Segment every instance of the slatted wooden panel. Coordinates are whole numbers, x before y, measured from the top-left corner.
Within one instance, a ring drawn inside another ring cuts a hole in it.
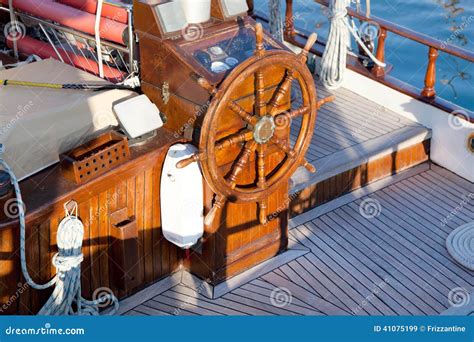
[[[129,315],[309,315],[430,315],[441,313],[449,307],[448,295],[451,290],[460,287],[471,293],[474,286],[474,273],[457,264],[449,255],[445,247],[445,239],[451,231],[461,224],[474,220],[474,204],[470,196],[474,191],[473,184],[445,170],[433,165],[431,169],[401,181],[337,209],[291,230],[289,236],[312,251],[248,283],[217,299],[206,298],[198,290],[178,285],[129,311]],[[285,289],[291,293],[287,305],[275,306],[271,300],[277,290]],[[360,213],[364,203],[370,203],[376,210],[372,217]]]
[[[129,293],[167,275],[178,267],[179,251],[163,238],[160,227],[159,196],[159,179],[161,166],[157,165],[140,171],[127,179],[118,180],[112,187],[96,193],[90,192],[86,200],[79,202],[79,215],[85,226],[83,247],[84,259],[82,266],[82,291],[84,298],[92,298],[96,289],[104,287],[108,288],[121,298]],[[111,238],[111,229],[110,214],[122,208],[127,208],[129,217],[135,216],[138,229],[138,281],[136,286],[127,289],[121,288],[121,282],[114,277],[114,271],[122,267],[111,256],[110,252],[114,242]],[[35,281],[45,283],[57,272],[51,264],[52,257],[57,250],[56,241],[57,225],[64,216],[63,210],[59,209],[43,219],[40,219],[38,224],[28,226],[26,248],[29,271]],[[52,291],[36,291],[26,286],[5,312],[10,313],[35,314]],[[8,284],[18,284],[20,290],[25,283],[19,273],[19,260],[17,252],[13,257],[15,262],[1,259],[1,270],[6,273],[16,271],[2,278],[3,289],[9,297],[17,289]],[[1,242],[18,248],[18,238],[9,230],[2,230]],[[2,298],[2,303],[8,302],[8,298]],[[8,279],[14,276],[15,282]],[[12,238],[17,242],[11,243]]]

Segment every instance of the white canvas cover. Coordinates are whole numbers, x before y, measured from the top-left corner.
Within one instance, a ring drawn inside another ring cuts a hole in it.
[[[77,146],[89,139],[99,131],[119,124],[112,110],[113,103],[127,97],[137,95],[133,92],[124,90],[112,90],[96,92],[83,90],[70,90],[0,85],[0,141],[3,145],[5,150],[4,158],[13,170],[18,178],[22,179],[37,172],[50,165],[59,161],[59,154]],[[11,69],[0,71],[0,79],[53,83],[105,83],[107,82],[93,75],[52,59],[48,59]]]

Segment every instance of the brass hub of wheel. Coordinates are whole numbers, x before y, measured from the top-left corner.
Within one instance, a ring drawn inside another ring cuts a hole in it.
[[[262,117],[261,117],[257,123],[256,124],[253,130],[253,136],[255,141],[259,144],[264,144],[268,142],[273,136],[275,131],[275,124],[274,120],[272,116],[267,115]]]

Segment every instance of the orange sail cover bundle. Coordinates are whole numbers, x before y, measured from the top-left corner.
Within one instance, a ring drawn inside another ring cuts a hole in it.
[[[106,18],[126,24],[128,23],[128,15],[127,10],[110,4],[104,3],[103,6],[101,15]],[[96,14],[97,4],[97,0],[56,0],[61,3],[92,14]]]
[[[37,17],[48,19],[70,28],[93,35],[95,34],[95,15],[64,4],[59,3],[52,0],[13,0],[13,6],[14,8]],[[126,24],[107,18],[102,18],[100,24],[100,35],[102,39],[108,40],[116,43],[123,44],[127,41],[127,36],[128,32]],[[8,6],[8,0],[0,0],[3,5]]]

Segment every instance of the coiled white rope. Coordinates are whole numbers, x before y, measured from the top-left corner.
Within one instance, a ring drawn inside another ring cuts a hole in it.
[[[346,16],[348,12],[346,8],[349,4],[349,0],[331,0],[329,5],[330,15],[330,29],[328,38],[321,62],[320,74],[319,76],[324,86],[330,89],[335,89],[339,87],[343,81],[346,64],[347,47],[349,40],[349,36],[347,26],[348,25]]]
[[[352,34],[357,42],[374,62],[381,67],[386,67],[385,63],[379,61],[366,46],[361,39],[358,32],[355,28],[355,24],[350,25],[347,19],[347,7],[350,3],[350,0],[331,0],[329,5],[330,15],[330,21],[331,21],[329,34],[325,50],[322,57],[319,77],[325,87],[329,89],[336,89],[340,87],[344,78],[346,63],[347,47],[350,43],[349,38],[349,32]]]
[[[22,272],[27,283],[34,289],[41,290],[54,286],[55,287],[51,296],[38,313],[40,315],[99,315],[99,307],[105,303],[113,304],[115,308],[107,314],[113,315],[117,310],[119,306],[117,298],[112,294],[101,295],[97,300],[87,300],[82,297],[81,292],[81,262],[83,261],[82,246],[84,232],[84,228],[81,221],[77,218],[77,204],[75,207],[75,212],[70,213],[66,207],[66,216],[61,222],[58,228],[57,235],[57,240],[58,252],[54,256],[52,262],[57,271],[56,275],[48,282],[41,285],[36,283],[31,277],[27,269],[25,245],[26,237],[25,210],[18,181],[13,172],[5,161],[0,157],[0,163],[4,170],[9,173],[11,181],[13,185],[17,201],[20,227],[20,255]],[[0,144],[0,154],[2,153],[2,147]]]

